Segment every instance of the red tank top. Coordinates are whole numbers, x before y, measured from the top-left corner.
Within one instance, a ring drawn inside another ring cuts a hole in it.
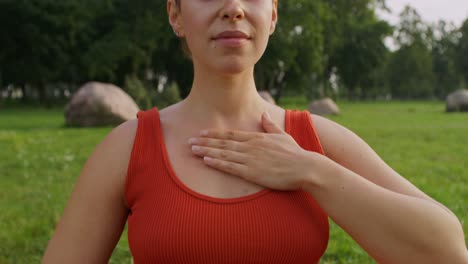
[[[125,197],[130,208],[128,219],[128,236],[129,246],[135,263],[169,263],[173,264],[186,263],[269,263],[317,264],[327,247],[329,236],[329,228],[328,217],[313,198],[304,190],[290,191],[278,191],[267,188],[253,194],[236,198],[216,198],[198,193],[190,189],[177,178],[169,162],[162,135],[158,109],[154,108],[150,110],[138,112],[138,126],[129,164],[125,188]],[[297,142],[304,149],[324,154],[308,111],[286,110],[285,129]]]

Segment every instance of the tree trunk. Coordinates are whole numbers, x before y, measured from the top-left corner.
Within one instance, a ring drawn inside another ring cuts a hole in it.
[[[21,102],[25,104],[27,103],[29,99],[28,97],[27,90],[25,86],[26,85],[21,85],[20,88],[22,92],[22,96],[23,95],[21,99]]]
[[[37,86],[38,87],[39,103],[40,105],[45,107],[47,108],[51,108],[52,106],[50,100],[47,95],[46,87],[45,83],[41,81]]]

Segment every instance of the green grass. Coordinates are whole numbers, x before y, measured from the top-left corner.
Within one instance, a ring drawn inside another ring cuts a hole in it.
[[[60,217],[78,175],[87,158],[98,142],[99,143],[112,128],[81,129],[64,127],[63,109],[48,110],[15,108],[0,111],[0,263],[38,263]],[[466,237],[467,233],[468,205],[468,146],[467,142],[468,122],[468,114],[445,114],[443,102],[393,102],[391,103],[339,103],[343,115],[330,118],[349,128],[364,139],[389,165],[425,192],[451,209],[462,221]],[[329,246],[322,262],[326,264],[337,263],[354,263],[358,264],[375,263],[350,237],[331,221],[331,234]],[[130,263],[130,256],[125,231],[111,259],[111,263]],[[283,107],[294,109],[305,109],[306,103],[305,99],[285,98],[282,103]]]

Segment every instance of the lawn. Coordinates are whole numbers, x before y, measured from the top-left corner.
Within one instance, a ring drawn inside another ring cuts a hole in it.
[[[88,129],[64,128],[63,109],[45,110],[34,108],[0,109],[0,211],[0,263],[38,263],[59,219],[77,176],[90,153],[112,128],[111,127]],[[439,102],[348,103],[339,103],[343,115],[330,118],[349,128],[364,139],[389,165],[425,192],[452,210],[462,221],[466,237],[468,228],[468,144],[467,140],[468,126],[468,114],[444,114],[444,104]],[[357,264],[376,263],[343,231],[331,221],[331,233],[330,242],[322,263],[353,263]],[[130,256],[125,231],[112,257],[110,263],[131,263]],[[281,106],[292,109],[305,109],[306,104],[305,100],[294,98],[285,98]]]

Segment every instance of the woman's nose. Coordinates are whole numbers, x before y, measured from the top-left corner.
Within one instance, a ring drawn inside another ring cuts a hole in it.
[[[231,21],[235,21],[243,19],[245,15],[244,13],[244,9],[242,5],[242,1],[240,0],[226,0],[225,2],[224,0],[224,5],[221,11],[221,16],[223,19],[227,19]]]

